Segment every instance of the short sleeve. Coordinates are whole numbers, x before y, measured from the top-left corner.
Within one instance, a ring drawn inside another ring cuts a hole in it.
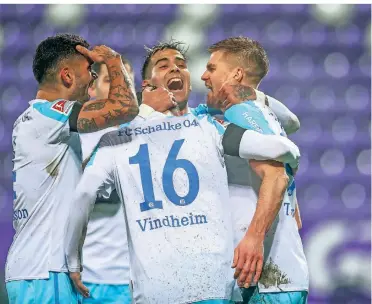
[[[246,102],[244,103],[238,104],[231,107],[225,111],[225,119],[230,122],[236,124],[236,125],[248,130],[252,130],[258,132],[262,134],[275,134],[270,127],[269,124],[260,108],[253,102]]]
[[[45,136],[47,139],[47,143],[52,144],[64,143],[68,141],[70,134],[69,116],[71,115],[73,106],[76,102],[75,101],[61,100],[57,100],[52,102],[42,101],[33,103],[32,107],[34,112],[35,123],[35,127],[37,131],[41,136]]]

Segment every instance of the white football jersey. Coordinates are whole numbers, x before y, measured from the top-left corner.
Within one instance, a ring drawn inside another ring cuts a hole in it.
[[[226,173],[221,144],[222,137],[216,128],[222,129],[208,116],[195,117],[192,113],[181,117],[164,118],[162,114],[156,113],[161,119],[150,119],[141,124],[133,123],[129,127],[108,133],[102,137],[98,149],[89,162],[78,188],[82,192],[92,187],[100,188],[99,193],[107,197],[115,186],[124,205],[127,226],[134,302],[138,304],[144,303],[177,304],[213,299],[233,299],[234,284],[232,264],[233,254],[233,233]]]
[[[129,265],[129,256],[126,227],[123,206],[115,190],[108,199],[100,198],[97,199],[88,224],[86,237],[83,249],[83,267],[82,278],[84,282],[99,284],[129,284],[130,280]],[[103,135],[107,133],[119,129],[116,127],[111,127],[96,132],[80,134],[81,143],[84,161],[91,156],[91,154]]]
[[[6,281],[29,279],[44,279],[49,278],[49,271],[55,271],[60,272],[67,271],[64,248],[63,238],[72,199],[73,192],[81,176],[81,153],[79,135],[70,131],[69,118],[74,102],[73,101],[59,100],[52,102],[37,99],[30,102],[30,107],[15,121],[12,137],[14,158],[13,180],[14,194],[14,206],[13,224],[15,231],[15,235],[7,257],[6,268]]]
[[[277,218],[266,236],[264,244],[264,254],[265,262],[262,274],[258,284],[260,292],[275,292],[308,290],[309,284],[309,279],[307,263],[297,225],[294,217],[295,205],[295,190],[293,176],[290,176],[290,182]],[[233,212],[233,221],[235,230],[234,245],[236,246],[244,236],[254,215],[256,208],[261,180],[250,167],[247,161],[238,157],[225,156],[229,184],[230,202]],[[265,95],[257,90],[257,100],[245,103],[246,111],[235,109],[236,113],[240,112],[239,116],[230,116],[229,121],[236,123],[236,119],[244,119],[243,124],[248,125],[251,129],[264,134],[279,134],[285,137],[285,133],[272,110],[265,105]]]

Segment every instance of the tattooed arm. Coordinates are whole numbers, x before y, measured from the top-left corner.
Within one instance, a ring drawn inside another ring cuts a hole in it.
[[[96,47],[91,51],[81,46],[77,46],[77,50],[83,55],[95,62],[103,62],[107,67],[110,79],[110,85],[109,94],[107,99],[97,100],[91,101],[84,103],[77,119],[77,130],[81,133],[85,133],[92,132],[109,127],[129,122],[137,116],[139,110],[135,91],[129,75],[126,70],[119,54],[105,46],[100,46]]]

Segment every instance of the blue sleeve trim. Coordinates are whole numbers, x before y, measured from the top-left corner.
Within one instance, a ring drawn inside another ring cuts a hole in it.
[[[33,108],[43,115],[54,120],[58,121],[62,123],[66,123],[68,121],[71,108],[73,107],[70,107],[67,111],[67,113],[64,112],[64,107],[62,107],[60,111],[58,107],[63,100],[61,101],[51,102],[35,103],[33,104]],[[68,108],[71,105],[67,105]]]
[[[264,134],[275,134],[270,127],[260,108],[255,105],[253,101],[249,101],[244,103],[238,104],[231,107],[225,111],[225,120],[235,124],[245,129],[252,130]]]

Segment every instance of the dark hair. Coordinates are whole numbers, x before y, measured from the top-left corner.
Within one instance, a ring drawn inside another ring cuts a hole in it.
[[[92,69],[95,73],[99,74],[101,70],[101,66],[105,63],[101,62],[95,62],[94,64],[93,62]],[[129,66],[131,70],[132,71],[133,71],[133,67],[130,61],[125,58],[122,55],[121,57],[123,64],[129,65]],[[128,72],[130,72],[129,70]]]
[[[247,68],[247,76],[257,78],[258,82],[265,76],[267,75],[269,68],[269,60],[265,50],[259,42],[249,38],[240,36],[238,37],[232,37],[218,42],[209,47],[208,50],[211,53],[215,52],[220,50],[225,52],[228,56],[233,54],[239,62],[245,67]]]
[[[89,49],[89,43],[81,37],[77,35],[71,34],[59,34],[47,38],[40,43],[37,48],[33,61],[33,73],[38,83],[41,84],[47,81],[53,81],[53,77],[55,76],[57,65],[63,60],[71,57],[76,55],[80,53],[75,49],[77,45],[81,45]]]
[[[147,79],[147,70],[150,63],[150,61],[153,55],[159,51],[160,51],[168,49],[172,49],[177,51],[181,53],[181,54],[185,59],[186,61],[186,55],[188,48],[184,47],[185,42],[177,41],[172,39],[168,42],[158,42],[157,44],[150,48],[146,46],[145,45],[145,49],[147,52],[147,56],[146,54],[145,60],[142,67],[141,74],[143,80]]]

